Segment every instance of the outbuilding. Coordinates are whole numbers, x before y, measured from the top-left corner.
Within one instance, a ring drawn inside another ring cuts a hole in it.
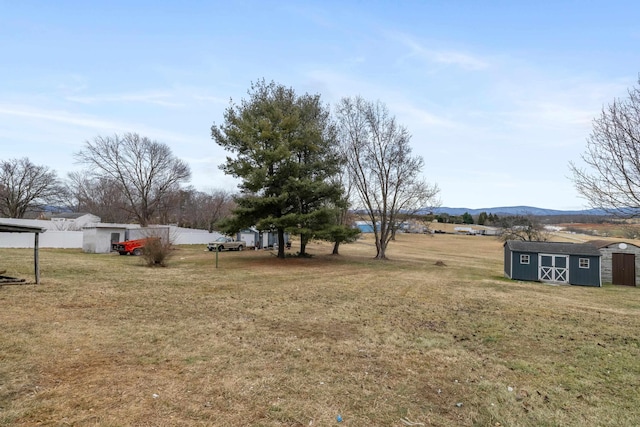
[[[591,244],[584,244],[553,242],[536,242],[511,240],[504,243],[504,270],[505,276],[515,280],[538,281],[600,287],[601,283],[600,259],[601,255],[599,250]]]
[[[373,233],[374,229],[373,228],[373,223],[370,221],[365,221],[359,220],[361,221],[355,221],[355,226],[359,229],[361,233]]]
[[[91,226],[83,227],[83,251],[86,253],[110,253],[112,249],[112,244],[118,242],[139,239],[152,236],[159,237],[165,242],[170,242],[170,228],[167,226],[158,226],[142,227],[132,224],[119,224],[99,223]]]
[[[264,249],[276,247],[278,243],[278,235],[277,231],[259,231],[254,228],[244,229],[235,234],[236,240],[240,240],[245,242],[247,248],[251,248]],[[284,238],[285,242],[289,242],[289,233],[284,232]]]
[[[599,249],[601,256],[602,282],[606,283],[610,283],[618,285],[637,286],[638,280],[637,274],[640,272],[640,247],[634,244],[622,241],[593,240],[588,243]]]
[[[99,223],[91,226],[83,227],[83,252],[90,253],[107,254],[111,252],[113,243],[124,241],[126,238],[127,226],[122,224],[117,224]]]
[[[260,245],[260,234],[257,230],[253,229],[243,229],[236,234],[236,240],[243,241],[246,243],[246,248],[254,248]]]

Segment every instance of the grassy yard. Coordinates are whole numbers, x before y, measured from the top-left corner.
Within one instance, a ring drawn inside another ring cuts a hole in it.
[[[388,251],[390,262],[375,262],[372,239],[342,247],[343,256],[331,256],[329,244],[310,244],[314,258],[279,260],[266,251],[220,252],[217,270],[214,253],[204,251],[204,246],[178,248],[166,268],[147,269],[137,257],[83,254],[80,250],[41,250],[41,285],[0,286],[0,425],[199,426],[403,426],[412,421],[415,425],[542,426],[640,426],[640,289],[624,287],[587,288],[512,281],[502,278],[502,245],[490,237],[401,235]],[[0,268],[30,280],[32,276],[32,250],[0,250]]]

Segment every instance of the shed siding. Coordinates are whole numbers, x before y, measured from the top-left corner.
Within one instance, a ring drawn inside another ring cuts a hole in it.
[[[259,233],[251,230],[243,230],[239,232],[238,232],[236,237],[237,239],[245,242],[247,246],[247,248],[253,248],[256,246],[256,242],[259,242]]]
[[[512,252],[508,249],[507,248],[504,252],[504,270],[505,276],[509,278],[513,278],[512,275],[512,260],[511,262]]]
[[[600,270],[599,261],[598,257],[581,256],[571,255],[569,261],[569,283],[573,285],[590,286],[601,286],[599,278]],[[579,260],[583,258],[589,259],[589,269],[579,268]]]
[[[559,262],[557,271],[552,269],[551,273],[559,273],[559,277],[554,274],[548,275],[546,269],[544,276],[567,282],[572,285],[590,286],[601,287],[601,255],[596,247],[588,244],[580,244],[508,241],[505,245],[505,274],[512,279],[518,280],[535,281],[540,281],[539,263],[542,255],[546,255],[546,260],[550,257]],[[580,268],[580,259],[589,259],[589,268]],[[521,255],[526,255],[530,258],[528,264],[521,263]],[[568,258],[568,265],[561,261]]]
[[[512,278],[517,280],[538,281],[538,258],[537,254],[533,253],[522,252],[516,251],[512,251],[512,259],[513,263],[512,270]],[[521,264],[521,255],[529,255],[530,264]]]
[[[123,241],[125,237],[126,228],[122,227],[99,227],[101,228],[92,227],[83,229],[83,242],[82,246],[85,253],[107,254],[111,252],[111,233],[118,233],[120,239],[117,241]]]

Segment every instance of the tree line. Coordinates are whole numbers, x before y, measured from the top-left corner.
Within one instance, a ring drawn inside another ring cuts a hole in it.
[[[317,94],[297,94],[293,88],[262,80],[252,83],[245,99],[230,103],[221,122],[211,127],[212,140],[230,153],[220,168],[240,180],[238,193],[223,190],[199,191],[188,185],[191,175],[189,166],[173,154],[167,145],[133,133],[98,137],[86,142],[74,159],[84,168],[62,179],[49,167],[34,164],[27,158],[0,160],[0,216],[19,218],[44,210],[46,206],[62,206],[74,212],[87,211],[100,216],[104,222],[172,223],[211,230],[217,228],[230,234],[248,226],[278,232],[279,257],[284,257],[284,234],[289,233],[300,237],[300,255],[304,257],[309,239],[318,238],[334,242],[334,253],[338,253],[340,243],[352,241],[357,233],[351,226],[353,212],[360,212],[373,229],[377,258],[386,259],[386,249],[402,221],[425,209],[438,206],[439,187],[422,179],[424,159],[412,153],[410,134],[380,101],[372,102],[359,97],[347,97],[340,100],[332,112]],[[627,98],[615,100],[594,121],[581,164],[569,163],[576,189],[595,208],[603,209],[618,217],[638,216],[640,209],[640,87],[629,89]],[[520,218],[509,228],[528,231],[536,227]],[[480,214],[477,223],[501,223],[504,219]],[[460,218],[463,223],[474,223],[473,217],[467,213]],[[539,238],[528,234],[524,239]]]
[[[0,216],[11,218],[35,218],[44,212],[57,213],[70,212],[91,213],[100,217],[105,223],[125,223],[136,222],[143,226],[153,223],[176,224],[185,227],[213,230],[216,222],[228,215],[234,207],[233,194],[227,190],[217,189],[202,192],[184,184],[190,175],[188,166],[171,155],[168,147],[135,134],[126,134],[121,136],[99,137],[92,141],[86,142],[84,150],[75,155],[79,158],[95,151],[98,147],[108,145],[109,150],[91,159],[91,167],[70,174],[65,178],[60,178],[54,170],[46,166],[33,164],[27,157],[16,159],[0,160]],[[96,164],[109,155],[118,162]],[[164,156],[161,163],[155,156]],[[136,150],[130,150],[131,144],[135,146]]]
[[[199,191],[188,185],[191,175],[188,165],[172,153],[168,145],[134,133],[96,137],[87,141],[73,157],[82,169],[61,178],[50,167],[34,164],[27,158],[0,160],[0,216],[15,218],[33,215],[55,206],[74,212],[90,212],[100,217],[103,222],[136,222],[143,226],[154,223],[173,223],[184,226],[219,230],[229,234],[251,227],[278,232],[278,257],[284,257],[285,233],[300,236],[299,256],[306,256],[306,246],[311,239],[324,239],[334,243],[334,253],[338,253],[340,244],[354,240],[359,231],[353,227],[353,212],[365,212],[360,218],[373,225],[377,258],[386,259],[386,248],[402,220],[422,208],[437,205],[438,186],[425,181],[421,176],[425,161],[412,153],[411,136],[380,101],[371,102],[359,97],[341,99],[333,113],[317,94],[298,94],[293,88],[262,80],[252,84],[245,99],[231,103],[225,111],[222,123],[211,126],[211,138],[230,154],[220,168],[240,181],[237,193],[223,190]]]
[[[299,256],[306,256],[306,245],[313,237],[334,242],[334,253],[338,253],[340,244],[354,239],[358,231],[352,227],[349,212],[364,212],[363,218],[371,224],[375,241],[377,259],[386,259],[386,248],[404,217],[437,202],[438,187],[425,181],[421,176],[424,163],[422,158],[413,154],[408,130],[402,126],[381,102],[367,101],[360,97],[341,99],[333,115],[317,94],[297,94],[293,88],[263,80],[251,84],[247,97],[238,103],[232,102],[225,112],[223,123],[211,126],[212,139],[231,154],[220,167],[227,173],[239,179],[240,195],[235,199],[238,206],[230,217],[220,223],[221,229],[228,233],[251,226],[278,232],[278,257],[284,258],[285,233],[300,236]]]

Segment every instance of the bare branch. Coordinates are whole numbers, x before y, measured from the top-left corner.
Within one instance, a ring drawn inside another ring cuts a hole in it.
[[[619,217],[631,217],[640,215],[640,88],[634,87],[628,90],[628,98],[614,100],[611,104],[603,108],[600,116],[594,119],[592,131],[587,140],[586,150],[581,157],[587,168],[582,168],[573,163],[570,163],[574,184],[577,190],[587,201],[591,207],[601,209]]]
[[[342,98],[337,108],[344,153],[351,181],[359,196],[356,210],[364,211],[372,225],[376,243],[377,253],[376,258],[384,259],[387,246],[405,215],[410,215],[427,206],[437,205],[438,186],[426,183],[420,176],[424,163],[421,157],[413,155],[410,143],[411,136],[406,128],[397,124],[395,117],[391,116],[385,105],[379,102],[373,103],[357,98]]]
[[[64,188],[59,181],[55,172],[44,166],[39,166],[32,163],[26,158],[0,161],[0,215],[11,218],[22,218],[30,211],[40,211],[48,204],[60,203],[64,196]]]
[[[138,221],[141,225],[146,226],[154,217],[166,197],[173,191],[177,191],[181,185],[189,180],[191,175],[188,165],[183,161],[175,157],[168,146],[138,135],[134,133],[127,133],[122,136],[116,135],[112,137],[96,137],[93,142],[87,141],[84,149],[75,155],[78,162],[87,166],[87,170],[92,177],[110,181],[117,184],[127,200],[126,208]]]

